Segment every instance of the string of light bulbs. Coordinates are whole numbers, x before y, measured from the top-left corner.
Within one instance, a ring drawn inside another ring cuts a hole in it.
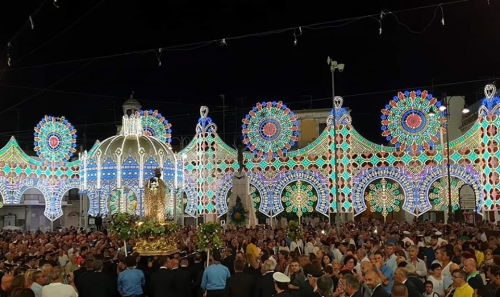
[[[403,90],[410,90],[425,89],[437,87],[442,87],[456,85],[476,83],[482,82],[493,83],[498,80],[500,80],[500,77],[492,77],[494,78],[459,81],[421,86],[404,87],[393,89],[360,93],[342,95],[343,98],[350,98],[375,95],[390,93],[394,93]],[[121,99],[125,100],[130,98],[126,97],[116,96],[100,94],[84,93],[72,91],[60,90],[48,88],[42,88],[4,84],[0,84],[0,87],[11,88],[15,88],[40,91],[74,95],[90,96],[103,98],[116,99]],[[148,102],[168,104],[174,103],[180,105],[184,105],[199,108],[200,104],[192,104],[181,102],[175,102],[137,98],[137,100]],[[332,97],[322,97],[324,98],[319,98],[295,101],[291,102],[286,102],[287,105],[325,101],[330,101]],[[225,109],[225,112],[248,111],[249,107],[242,107],[240,108]],[[181,113],[183,114],[169,115],[168,118],[191,116],[191,114]],[[223,113],[223,110],[210,110],[210,115]],[[192,115],[199,116],[197,112]]]
[[[45,42],[35,48],[29,52],[25,55],[18,59],[13,62],[10,55],[10,49],[7,53],[7,65],[0,74],[0,81],[7,68],[16,64],[20,62],[56,39],[65,33],[104,3],[107,0],[102,0],[99,2],[67,27],[51,38]],[[15,34],[14,38],[9,41],[7,46],[9,50],[12,46],[13,41],[26,26],[28,23],[33,30],[34,28],[34,23],[33,18],[49,0],[45,0],[39,7],[36,12],[29,16],[28,22],[21,28],[19,32]],[[57,0],[53,0],[53,3],[56,8],[59,8]],[[93,60],[96,58],[88,59],[89,60]]]
[[[221,46],[228,46],[229,41],[253,37],[259,37],[283,33],[292,31],[293,35],[293,44],[298,45],[298,37],[300,37],[305,29],[318,30],[332,28],[340,28],[358,21],[368,19],[375,19],[379,24],[379,34],[382,35],[382,20],[387,16],[393,16],[398,24],[406,28],[411,33],[416,34],[420,34],[426,31],[435,19],[437,15],[437,11],[441,9],[441,22],[444,26],[444,6],[457,4],[472,1],[470,0],[457,0],[448,2],[398,10],[395,11],[383,10],[379,13],[318,23],[289,28],[249,34],[212,40],[191,43],[137,51],[86,58],[55,62],[15,68],[3,69],[1,72],[21,70],[81,62],[93,59],[106,59],[130,55],[150,53],[154,54],[158,62],[158,66],[161,66],[161,57],[164,52],[187,51],[196,50],[214,44]],[[434,14],[431,20],[425,25],[424,29],[418,31],[412,29],[406,24],[400,21],[396,15],[405,12],[423,10],[423,9],[434,8]],[[43,44],[13,63],[8,56],[8,67],[17,64],[23,59],[61,35],[76,23],[75,22],[52,39]],[[105,1],[103,0],[78,20],[77,22]]]
[[[7,66],[10,67],[11,65],[12,60],[10,54],[10,50],[12,46],[13,43],[17,38],[25,29],[29,27],[33,30],[34,30],[34,23],[33,19],[37,16],[48,1],[49,0],[45,0],[30,14],[27,21],[21,25],[21,26],[8,41],[6,45],[0,52],[5,52],[3,51],[7,50],[6,57],[7,61]],[[0,79],[1,79],[4,73],[4,72],[7,67],[4,67],[0,74]]]

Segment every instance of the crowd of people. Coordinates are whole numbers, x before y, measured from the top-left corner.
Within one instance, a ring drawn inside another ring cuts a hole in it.
[[[85,231],[72,228],[55,232],[4,232],[0,237],[0,268],[1,274],[0,297],[155,297],[168,296],[197,297],[269,297],[273,296],[290,297],[386,297],[500,297],[500,233],[492,223],[481,222],[474,226],[458,224],[392,222],[387,224],[374,220],[367,222],[346,222],[339,226],[331,226],[324,222],[303,225],[303,237],[290,239],[285,228],[260,225],[253,228],[226,226],[223,237],[223,248],[207,254],[196,249],[198,238],[196,226],[185,226],[177,234],[179,254],[151,257],[144,257],[134,251],[135,240],[129,240],[125,246],[103,227],[98,230]]]

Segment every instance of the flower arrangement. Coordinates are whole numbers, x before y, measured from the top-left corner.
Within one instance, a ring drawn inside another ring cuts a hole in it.
[[[136,221],[135,217],[127,213],[119,213],[113,216],[111,228],[111,232],[117,235],[119,240],[128,240],[136,237],[137,233],[137,229],[135,227],[135,221]]]
[[[181,227],[178,223],[174,222],[165,222],[167,223],[163,224],[165,228],[165,233],[169,235],[175,234],[177,232],[181,229]]]
[[[222,240],[221,235],[223,228],[218,224],[214,222],[207,222],[199,226],[198,233],[199,240],[197,245],[199,249],[205,250],[206,249],[217,250],[222,247]]]
[[[287,231],[286,229],[288,237],[292,240],[296,240],[304,238],[303,237],[303,229],[301,225],[298,222],[294,221],[290,221],[288,222]]]
[[[246,221],[248,217],[247,212],[247,211],[244,207],[239,196],[236,197],[236,202],[235,206],[231,209],[230,215],[231,223],[235,225],[236,226],[242,226],[246,224]]]
[[[137,222],[135,223],[135,227],[137,231],[137,235],[140,237],[147,236],[147,237],[152,236],[159,236],[165,234],[165,226],[157,222],[153,221],[145,221],[143,222]]]

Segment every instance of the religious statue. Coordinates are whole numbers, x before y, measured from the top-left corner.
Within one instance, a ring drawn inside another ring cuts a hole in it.
[[[240,138],[237,138],[234,145],[237,151],[237,158],[239,166],[238,173],[242,174],[243,169],[246,169],[244,161],[244,158],[243,153],[245,149],[245,145],[244,144]]]
[[[165,184],[161,179],[161,168],[155,169],[154,177],[149,179],[145,188],[145,196],[144,200],[145,210],[145,217],[148,219],[154,220],[159,223],[163,223],[166,221],[165,216],[166,204],[167,192],[167,188]]]

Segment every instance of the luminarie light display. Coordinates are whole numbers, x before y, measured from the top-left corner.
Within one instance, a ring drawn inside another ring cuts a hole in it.
[[[428,116],[429,109],[439,107],[439,102],[425,91],[408,91],[398,93],[383,110],[382,131],[393,146],[375,144],[367,140],[356,131],[340,97],[335,99],[336,105],[327,121],[327,127],[318,138],[304,148],[289,150],[298,135],[299,124],[293,112],[279,102],[260,102],[244,120],[243,133],[250,151],[244,153],[246,171],[257,210],[269,217],[274,217],[287,210],[287,201],[281,200],[299,184],[311,186],[317,199],[314,211],[327,216],[331,213],[340,212],[356,216],[365,212],[367,205],[388,213],[400,211],[419,216],[428,211],[442,209],[447,202],[443,200],[443,164],[447,163],[445,151],[438,141],[439,115],[434,119]],[[208,215],[220,216],[228,211],[226,197],[232,186],[232,176],[238,169],[237,152],[221,140],[215,124],[208,115],[208,108],[202,106],[195,137],[180,153],[174,154],[168,143],[169,126],[159,113],[147,111],[147,119],[142,118],[146,113],[124,117],[122,133],[95,144],[90,151],[81,153],[78,161],[69,160],[76,146],[76,131],[66,119],[57,117],[44,117],[35,130],[35,145],[41,158],[31,158],[22,151],[13,137],[0,151],[0,193],[5,207],[14,204],[20,204],[25,190],[35,188],[41,191],[46,201],[45,216],[53,221],[62,215],[61,200],[65,192],[75,187],[90,198],[89,214],[93,215],[124,211],[142,214],[145,181],[151,177],[154,168],[162,168],[162,177],[168,189],[167,213],[173,213],[175,195],[183,193],[187,204],[183,211],[187,216]],[[462,136],[450,142],[450,171],[454,184],[470,184],[476,195],[477,213],[499,210],[500,188],[499,168],[500,162],[500,100],[493,85],[485,87],[485,98],[479,110],[477,122]],[[366,201],[367,193],[382,180],[386,181],[386,193],[396,188],[403,197],[402,204],[383,207],[382,198]],[[452,193],[453,210],[460,206]],[[145,133],[143,123],[150,126]]]

